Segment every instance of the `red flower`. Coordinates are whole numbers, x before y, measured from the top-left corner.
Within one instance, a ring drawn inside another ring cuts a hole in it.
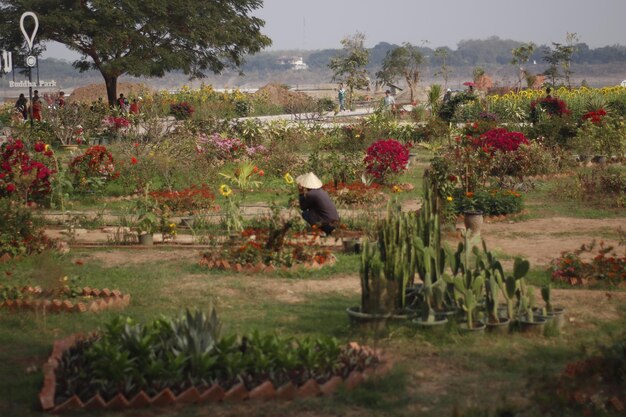
[[[41,142],[37,142],[34,146],[34,150],[39,153],[40,152],[44,151],[45,147],[45,144]]]
[[[13,192],[14,192],[16,188],[14,184],[10,183],[11,184],[8,184],[6,188],[8,192],[12,193]]]
[[[258,173],[259,176],[264,176],[264,172],[263,170],[259,170]]]
[[[138,162],[137,158],[133,157],[131,157],[131,163],[132,165],[136,165]]]

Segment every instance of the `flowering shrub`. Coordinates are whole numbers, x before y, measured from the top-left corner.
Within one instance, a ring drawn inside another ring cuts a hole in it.
[[[496,128],[488,131],[481,135],[473,145],[482,147],[485,146],[493,153],[496,151],[505,152],[509,152],[516,151],[520,145],[524,144],[528,145],[529,143],[528,139],[521,132],[511,132],[504,128]]]
[[[79,190],[85,191],[87,190],[96,191],[102,188],[108,180],[116,178],[120,175],[115,169],[114,160],[111,154],[105,146],[96,145],[88,148],[83,154],[75,157],[69,164],[69,171],[73,178],[74,187]]]
[[[122,130],[130,126],[130,121],[124,117],[111,115],[107,117],[103,120],[103,126],[113,131],[117,131]]]
[[[224,161],[232,161],[244,157],[252,158],[259,155],[267,154],[267,150],[263,145],[251,146],[246,145],[241,139],[235,138],[224,138],[217,133],[210,136],[202,133],[198,138],[196,146],[196,150],[199,154],[203,154]]]
[[[170,113],[178,120],[185,120],[190,119],[193,114],[195,110],[193,106],[189,103],[185,101],[182,102],[170,104]]]
[[[588,113],[583,114],[582,119],[584,121],[589,121],[594,124],[598,125],[602,123],[603,118],[607,115],[607,112],[602,108],[596,110],[587,112]]]
[[[553,375],[538,374],[529,384],[535,387],[535,402],[540,404],[544,415],[574,415],[570,412],[574,410],[582,413],[577,415],[591,416],[602,415],[622,415],[626,406],[626,350],[626,335],[622,335],[606,346],[599,346],[598,352],[579,360],[569,362],[559,374]]]
[[[531,109],[530,114],[531,121],[535,122],[539,120],[539,114],[541,111],[546,112],[549,116],[553,116],[560,117],[568,115],[571,113],[567,106],[566,102],[560,99],[553,97],[545,97],[540,99],[532,101],[530,105]]]
[[[51,177],[54,172],[47,165],[52,163],[51,158],[53,154],[48,145],[38,142],[34,145],[34,153],[29,152],[24,143],[19,139],[10,139],[0,146],[0,197],[17,197],[25,202],[34,201],[40,201],[48,196],[51,190]]]
[[[205,183],[199,186],[193,186],[177,191],[154,191],[149,193],[160,205],[165,206],[173,213],[191,213],[199,211],[208,210],[212,208],[215,198],[214,194]]]
[[[521,194],[515,191],[494,189],[490,190],[481,190],[474,192],[465,192],[460,189],[456,189],[453,197],[455,211],[459,213],[479,211],[486,215],[500,215],[518,213],[523,209],[523,200]]]
[[[408,148],[396,140],[391,139],[380,140],[372,144],[367,150],[364,160],[366,167],[366,172],[381,182],[385,182],[390,175],[397,174],[407,169],[409,154]]]
[[[606,246],[601,241],[599,245],[598,254],[591,261],[585,260],[580,256],[586,253],[591,254],[596,246],[596,242],[592,241],[589,245],[584,244],[578,249],[572,252],[567,251],[563,252],[560,257],[553,261],[550,269],[553,281],[566,283],[570,285],[579,286],[591,284],[605,283],[611,285],[620,285],[626,281],[626,250],[623,256],[619,257],[612,246]]]
[[[368,205],[382,202],[385,200],[385,196],[381,191],[382,187],[378,184],[374,183],[367,185],[360,181],[356,181],[351,183],[338,182],[336,184],[332,181],[325,184],[323,187],[333,199],[336,204],[351,205]]]
[[[23,205],[11,199],[5,198],[0,198],[0,256],[7,254],[11,256],[26,255],[33,253],[40,252],[52,246],[52,242],[44,235],[43,231],[33,219],[31,210],[27,208]]]

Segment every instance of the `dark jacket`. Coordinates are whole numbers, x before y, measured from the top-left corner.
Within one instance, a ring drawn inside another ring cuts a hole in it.
[[[327,192],[322,189],[313,189],[307,191],[306,196],[302,195],[299,196],[299,200],[300,208],[304,211],[309,211],[314,212],[321,221],[328,224],[339,221],[339,215],[335,206],[331,200]]]

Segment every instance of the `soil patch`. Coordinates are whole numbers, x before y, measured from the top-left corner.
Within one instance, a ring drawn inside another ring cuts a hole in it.
[[[264,98],[269,104],[280,106],[289,111],[299,109],[305,109],[313,103],[313,99],[305,93],[289,91],[288,88],[279,84],[271,83],[262,87],[253,94],[257,97]]]
[[[189,262],[196,262],[198,258],[198,250],[178,250],[164,251],[149,249],[151,250],[137,250],[117,249],[115,250],[93,251],[80,257],[84,260],[94,260],[100,262],[106,267],[110,268],[127,265],[136,265],[146,263],[152,263],[166,261],[174,261],[189,260]]]

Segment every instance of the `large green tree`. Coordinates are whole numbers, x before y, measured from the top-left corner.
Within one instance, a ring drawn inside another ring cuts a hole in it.
[[[389,51],[383,61],[381,70],[376,73],[377,79],[383,83],[390,84],[396,83],[399,78],[404,78],[410,91],[410,101],[414,101],[415,92],[420,75],[420,68],[424,60],[423,55],[417,47],[405,42],[402,46]]]
[[[192,78],[204,77],[207,71],[218,73],[229,67],[240,67],[246,54],[253,54],[270,45],[272,41],[260,32],[265,21],[252,16],[252,12],[263,6],[262,0],[4,0],[0,2],[0,32],[4,34],[0,41],[5,49],[15,49],[24,42],[18,26],[21,14],[25,11],[32,11],[38,15],[39,25],[36,42],[56,41],[81,54],[81,58],[72,64],[82,72],[93,68],[101,73],[105,81],[109,103],[114,103],[117,96],[117,81],[121,75],[163,77],[168,71],[181,70]]]
[[[368,50],[364,48],[364,43],[365,35],[357,32],[356,34],[345,38],[341,42],[343,49],[341,54],[331,58],[328,66],[333,72],[333,81],[344,82],[348,88],[348,98],[347,103],[349,108],[351,108],[355,89],[361,89],[369,87],[369,79],[366,68],[369,60],[369,54]]]

